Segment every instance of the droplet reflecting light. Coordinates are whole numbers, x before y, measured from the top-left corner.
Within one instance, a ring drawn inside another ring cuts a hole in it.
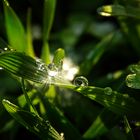
[[[81,76],[77,77],[74,79],[74,85],[79,86],[88,86],[88,81],[85,77]]]

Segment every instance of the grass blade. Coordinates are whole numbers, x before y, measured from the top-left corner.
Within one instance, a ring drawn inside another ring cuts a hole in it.
[[[112,90],[112,89],[108,87],[106,88],[102,88],[90,86],[83,86],[79,87],[72,85],[61,85],[57,84],[62,87],[68,88],[75,91],[80,93],[85,96],[99,103],[113,112],[119,115],[125,115],[132,116],[134,115],[138,117],[140,116],[140,114],[137,110],[137,107],[140,106],[140,103],[135,100],[135,99],[131,97],[130,98],[128,94],[122,94]]]
[[[55,8],[56,4],[56,0],[44,0],[44,4],[43,19],[43,44],[41,57],[47,65],[48,64],[50,63],[50,54],[49,43],[48,43],[50,31],[51,30],[54,17]]]
[[[5,19],[5,23],[7,34],[8,40],[10,45],[16,50],[22,52],[28,52],[27,46],[27,42],[25,33],[24,28],[20,20],[17,16],[13,10],[10,6],[8,2],[6,1],[8,0],[4,0],[4,9]]]
[[[32,37],[31,24],[31,9],[28,9],[27,18],[27,48],[28,48],[26,53],[29,54],[31,55],[29,56],[35,57],[34,49],[33,48]]]
[[[47,71],[46,71],[44,63],[37,61],[29,56],[25,55],[24,53],[16,52],[6,52],[1,54],[0,55],[0,67],[4,68],[6,70],[11,73],[15,75],[26,79],[29,80],[36,82],[38,82],[40,83],[47,79]]]
[[[127,140],[135,140],[133,135],[132,130],[130,126],[126,116],[124,116],[125,129],[127,136]]]
[[[135,8],[130,6],[123,7],[125,6],[119,5],[106,5],[104,6],[103,6],[99,8],[98,9],[98,13],[103,16],[123,16],[127,17],[136,18],[140,19],[140,10],[139,8]]]
[[[97,136],[100,136],[108,132],[111,128],[115,126],[119,120],[119,116],[118,116],[107,109],[103,109],[103,111],[98,115],[96,119],[85,133],[84,132],[83,138],[88,139],[93,139]],[[110,121],[111,119],[111,123]]]
[[[51,126],[49,122],[46,121],[32,113],[25,111],[21,109],[17,106],[11,103],[7,100],[3,100],[2,102],[5,108],[10,114],[13,118],[21,124],[32,132],[39,136],[40,138],[45,140],[46,139],[58,140],[62,140],[61,137],[55,129]]]
[[[65,58],[65,51],[63,49],[59,48],[58,51],[57,49],[54,55],[53,62],[55,65],[55,66],[59,68],[60,67],[62,67],[64,56]]]
[[[44,10],[43,25],[43,42],[48,41],[49,37],[50,31],[51,30],[54,17],[55,8],[56,4],[56,0],[44,0]]]

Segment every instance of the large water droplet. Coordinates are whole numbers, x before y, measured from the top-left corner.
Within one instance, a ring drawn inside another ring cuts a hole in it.
[[[88,81],[85,77],[81,76],[77,77],[74,79],[74,85],[79,86],[88,86]]]
[[[52,77],[57,76],[59,71],[57,67],[56,67],[54,63],[52,63],[48,65],[48,70],[47,68],[48,72],[48,75]]]
[[[1,68],[0,66],[0,70],[3,70],[2,66]]]
[[[104,93],[107,95],[111,95],[112,93],[112,89],[110,87],[106,87],[105,89],[104,87]]]

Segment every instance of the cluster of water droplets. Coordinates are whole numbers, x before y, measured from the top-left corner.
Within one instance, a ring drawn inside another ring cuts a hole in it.
[[[8,51],[12,51],[14,50],[7,47],[3,47],[5,48],[0,48],[0,54]],[[0,66],[0,70],[3,70],[2,66],[1,68]]]
[[[42,62],[42,60],[37,58],[36,60],[37,68],[38,66],[38,71],[41,71],[46,74],[45,76],[40,79],[40,80],[42,83],[51,84],[63,84],[65,85],[71,82],[69,81],[65,78],[65,76],[63,72],[63,66],[62,68],[63,62],[60,63],[60,65],[56,65],[53,63],[51,63],[47,65],[46,64]],[[78,76],[80,77],[76,77],[73,81],[73,84],[76,86],[88,86],[88,81],[85,77],[81,76]]]

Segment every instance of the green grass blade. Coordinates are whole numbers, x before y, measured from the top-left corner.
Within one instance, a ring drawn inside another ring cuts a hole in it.
[[[32,112],[38,116],[39,116],[39,115],[35,107],[32,103],[26,91],[24,80],[23,78],[21,81],[21,85],[23,93],[25,97],[27,103],[29,107],[31,112]]]
[[[44,13],[43,18],[43,42],[48,41],[49,37],[50,31],[51,30],[54,17],[55,8],[56,4],[56,0],[44,0],[44,11],[43,15]]]
[[[23,52],[28,52],[27,47],[27,42],[25,32],[23,26],[21,22],[13,10],[10,6],[8,2],[5,0],[4,1],[4,7],[5,23],[7,35],[9,42],[9,43],[12,47],[18,51]]]
[[[5,108],[13,118],[25,127],[30,131],[34,133],[40,137],[40,138],[45,140],[46,139],[58,140],[62,140],[61,137],[55,129],[51,126],[49,122],[46,121],[32,113],[25,111],[21,109],[17,106],[11,103],[7,100],[3,100],[2,102]]]
[[[85,133],[84,132],[83,138],[88,139],[93,139],[97,136],[100,136],[108,132],[111,128],[115,126],[119,120],[119,116],[118,116],[107,109],[103,109],[103,111],[98,115],[96,119]],[[111,119],[111,123],[110,121]]]
[[[33,43],[32,38],[31,24],[31,9],[28,9],[27,18],[27,51],[29,51],[25,53],[30,54],[30,56],[35,57],[35,55],[33,47],[33,45],[32,41]]]
[[[49,38],[49,36],[52,26],[54,17],[56,2],[56,0],[44,0],[44,4],[43,19],[43,44],[41,57],[47,65],[48,64],[50,63],[50,51],[48,42]]]
[[[63,49],[59,48],[55,53],[54,55],[53,62],[55,65],[55,66],[59,68],[60,67],[62,67],[64,56],[65,58],[65,51]]]
[[[50,64],[51,60],[50,62],[50,51],[48,42],[46,41],[43,45],[42,51],[41,54],[41,58],[46,64]]]
[[[36,82],[38,82],[40,83],[47,79],[47,72],[45,68],[46,68],[44,64],[44,63],[37,61],[29,56],[28,56],[23,53],[17,52],[4,52],[6,53],[1,53],[0,56],[0,67],[4,68],[7,71],[15,75],[23,78],[29,80]]]
[[[119,115],[125,115],[132,116],[134,115],[138,117],[140,114],[137,110],[137,107],[140,106],[140,103],[135,100],[135,99],[131,97],[127,94],[123,94],[119,93],[116,91],[112,91],[112,89],[108,87],[106,88],[102,88],[90,86],[83,86],[79,87],[72,85],[59,85],[58,83],[59,86],[71,89],[78,92],[87,97],[99,103],[113,112]]]
[[[127,140],[135,140],[133,135],[132,130],[130,126],[126,116],[124,116],[125,129],[127,136]]]
[[[138,8],[136,8],[128,6],[125,7],[121,5],[106,5],[104,6],[103,6],[99,8],[98,9],[98,13],[103,16],[122,16],[136,18],[140,19],[140,9]]]
[[[77,129],[71,124],[71,123],[63,114],[59,109],[47,100],[48,99],[41,96],[40,97],[40,92],[38,95],[42,102],[44,107],[45,107],[45,109],[47,112],[47,116],[52,125],[56,127],[55,128],[61,132],[65,133],[64,134],[64,137],[68,140],[74,140],[72,139],[81,140],[81,136]]]

